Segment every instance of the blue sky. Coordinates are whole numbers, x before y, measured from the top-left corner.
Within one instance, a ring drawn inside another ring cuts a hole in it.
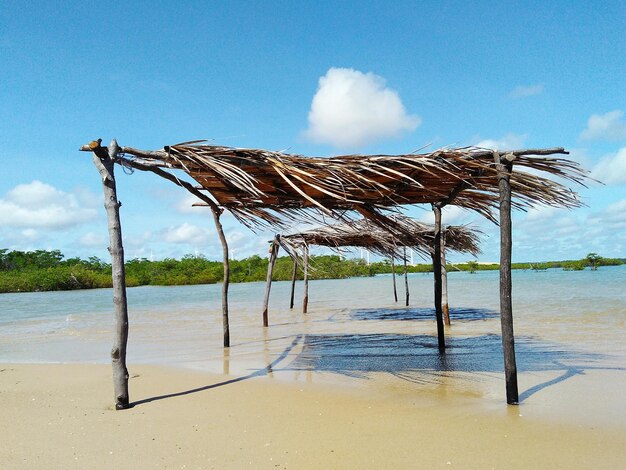
[[[626,257],[626,9],[623,2],[373,2],[236,2],[20,2],[0,1],[0,155],[3,163],[0,175],[0,247],[12,249],[61,249],[67,256],[106,256],[106,227],[99,177],[88,155],[77,151],[79,146],[97,138],[117,138],[120,144],[150,150],[182,141],[204,138],[221,145],[261,148],[318,156],[348,153],[407,153],[422,147],[480,145],[504,148],[561,146],[606,184],[577,189],[588,207],[574,211],[539,208],[514,215],[514,257],[516,261],[580,258],[592,250],[604,256]],[[150,174],[125,175],[118,167],[118,184],[127,257],[179,257],[187,253],[201,253],[216,260],[220,255],[219,243],[207,209],[192,208],[186,192]],[[226,216],[225,227],[236,257],[266,253],[269,234],[254,234]],[[476,215],[450,208],[443,223],[471,223],[485,231],[481,261],[498,260],[498,229]],[[428,221],[429,208],[414,208],[408,214]],[[458,254],[450,259],[462,262],[466,257]]]

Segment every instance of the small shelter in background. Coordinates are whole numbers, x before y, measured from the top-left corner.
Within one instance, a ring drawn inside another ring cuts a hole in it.
[[[286,235],[277,235],[271,243],[266,288],[263,307],[263,324],[268,327],[268,308],[273,268],[278,255],[278,247],[282,247],[293,260],[293,268],[291,284],[290,309],[294,304],[294,290],[298,263],[302,265],[304,280],[303,312],[307,313],[308,296],[309,247],[314,245],[327,247],[339,252],[345,247],[360,247],[390,258],[391,264],[394,298],[397,303],[397,295],[394,259],[401,258],[404,265],[405,289],[405,305],[409,306],[409,294],[406,262],[406,248],[412,249],[425,258],[432,258],[434,254],[435,227],[398,214],[388,216],[399,228],[397,237],[391,237],[387,231],[368,219],[362,219],[349,223],[322,226],[318,228]],[[445,245],[451,250],[476,256],[480,253],[478,232],[465,226],[442,226],[442,247],[441,252],[442,264],[442,299],[435,299],[435,303],[441,302],[443,311],[444,323],[450,325],[447,296],[447,274],[445,268]],[[443,335],[442,328],[437,335]]]
[[[187,142],[152,151],[119,146],[114,139],[108,147],[102,147],[100,139],[83,146],[80,150],[92,152],[94,163],[101,175],[109,224],[110,248],[112,257],[114,302],[116,309],[116,336],[112,353],[116,409],[129,407],[126,349],[128,327],[123,250],[114,169],[116,163],[130,169],[152,172],[188,190],[210,208],[223,247],[224,259],[223,309],[224,347],[230,344],[228,313],[228,248],[220,221],[223,210],[227,210],[248,227],[269,226],[275,231],[283,231],[291,221],[309,221],[315,213],[323,224],[328,217],[346,223],[354,221],[357,213],[385,230],[395,239],[405,234],[403,227],[388,216],[389,211],[405,205],[430,204],[435,216],[433,255],[435,283],[435,299],[441,299],[442,208],[450,203],[474,211],[499,224],[501,237],[500,276],[500,306],[507,398],[509,405],[518,403],[517,372],[514,343],[511,294],[511,208],[524,209],[537,205],[574,208],[582,205],[575,192],[552,177],[583,185],[588,174],[576,162],[549,156],[568,153],[562,148],[497,151],[474,147],[441,149],[431,153],[396,155],[352,155],[323,158],[306,157],[256,149],[239,149],[205,144],[201,141]],[[442,322],[442,304],[437,300],[435,308],[438,327]],[[177,170],[186,173],[196,184],[176,176]],[[439,337],[440,354],[445,353],[445,342]]]

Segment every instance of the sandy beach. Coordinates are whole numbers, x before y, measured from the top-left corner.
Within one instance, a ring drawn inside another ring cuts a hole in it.
[[[449,395],[431,390],[409,394],[401,390],[391,393],[384,387],[340,387],[307,382],[295,383],[277,382],[267,375],[235,377],[145,365],[131,367],[131,392],[136,406],[126,411],[112,411],[110,367],[103,365],[4,365],[0,367],[0,395],[3,406],[0,427],[4,430],[0,456],[4,468],[313,468],[622,468],[626,459],[626,425],[590,421],[584,424],[560,423],[542,416],[541,406],[535,406],[532,399],[516,408],[469,396]],[[580,395],[566,406],[595,407]],[[574,381],[560,390],[566,394],[577,389]],[[558,399],[559,393],[551,392],[541,400]]]
[[[128,361],[132,409],[114,412],[111,368],[107,361],[111,338],[110,291],[95,291],[4,295],[0,339],[0,427],[3,431],[0,467],[14,469],[118,468],[273,469],[431,468],[620,469],[626,461],[626,359],[623,279],[626,269],[589,272],[516,273],[516,337],[520,406],[506,406],[495,273],[450,275],[454,302],[445,355],[438,354],[430,295],[431,277],[413,276],[414,299],[410,309],[389,305],[389,277],[314,282],[309,314],[288,309],[288,283],[275,283],[269,328],[263,328],[258,318],[263,283],[233,285],[232,326],[233,344],[226,354],[221,346],[220,285],[130,289],[131,329]],[[345,292],[367,292],[369,296],[345,298]],[[541,285],[548,283],[554,296],[547,295]]]

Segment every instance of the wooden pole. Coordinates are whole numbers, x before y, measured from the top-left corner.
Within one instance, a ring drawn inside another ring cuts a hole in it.
[[[501,240],[500,261],[500,311],[506,387],[507,403],[513,405],[519,404],[514,338],[512,307],[512,290],[511,269],[512,247],[511,198],[511,188],[510,177],[512,169],[512,162],[515,157],[511,155],[500,156],[499,152],[493,152],[494,160],[498,172],[500,199],[500,236]]]
[[[448,297],[447,278],[446,258],[445,251],[446,233],[442,231],[441,244],[441,269],[442,277],[441,275],[442,285],[442,309],[444,322],[446,326],[450,326],[451,324],[449,313]]]
[[[108,220],[109,244],[109,252],[111,256],[112,264],[113,301],[115,309],[115,332],[114,341],[111,353],[115,402],[115,408],[119,410],[129,408],[128,373],[126,365],[126,357],[129,328],[127,302],[123,245],[119,209],[121,205],[117,198],[116,185],[114,174],[114,163],[120,148],[114,138],[107,149],[100,146],[101,139],[88,145],[93,151],[93,161],[102,178],[104,202]]]
[[[293,261],[293,266],[291,282],[290,306],[290,309],[293,309],[294,305],[295,288],[297,273],[297,263],[295,259]]]
[[[266,281],[266,285],[263,304],[263,327],[269,327],[268,316],[268,311],[269,299],[271,287],[273,271],[277,257],[279,249],[278,237],[277,235],[271,243],[270,250],[270,255],[268,263],[268,268]]]
[[[433,261],[434,281],[434,294],[436,318],[438,339],[438,345],[440,352],[445,352],[445,343],[444,328],[442,310],[442,290],[441,249],[441,207],[434,203],[432,206],[435,218],[434,233],[434,252],[432,257]]]
[[[222,295],[222,309],[223,331],[223,347],[230,347],[229,318],[228,293],[229,285],[229,276],[230,272],[228,246],[227,242],[220,219],[221,212],[210,205],[215,224],[222,247],[223,251],[223,272]]]
[[[405,286],[405,306],[409,307],[409,299],[410,295],[409,290],[408,276],[407,269],[406,248],[404,246],[403,255],[404,276]]]
[[[394,260],[394,256],[391,257],[391,261],[392,281],[393,285],[394,301],[397,302],[398,300],[396,283],[395,264]]]
[[[307,313],[308,309],[308,273],[309,253],[308,246],[304,245],[303,249],[304,255],[303,257],[304,261],[304,269],[303,278],[304,284],[303,307],[303,313]]]

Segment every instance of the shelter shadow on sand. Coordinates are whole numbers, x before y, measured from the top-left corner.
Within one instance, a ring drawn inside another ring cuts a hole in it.
[[[237,377],[232,379],[191,389],[142,399],[131,403],[129,408],[160,400],[184,396],[209,390],[223,386],[229,385],[253,378],[267,375],[272,373],[274,367],[286,358],[294,347],[302,340],[302,335],[296,335],[291,343],[283,350],[279,356],[264,367],[254,371],[244,376]]]
[[[284,370],[306,370],[335,373],[356,378],[368,379],[371,373],[388,373],[403,380],[424,384],[441,384],[443,378],[457,372],[468,372],[476,374],[501,372],[503,368],[502,355],[502,341],[499,335],[491,334],[473,337],[449,338],[446,354],[438,354],[437,337],[424,335],[380,334],[333,334],[327,335],[305,335],[302,352]],[[560,345],[521,336],[516,343],[518,368],[524,372],[564,371],[560,377],[535,386],[523,393],[520,398],[525,399],[544,388],[582,373],[587,369],[603,368],[597,363],[606,357],[601,354],[576,351],[565,349]]]
[[[409,308],[382,308],[360,309],[351,310],[349,313],[350,318],[356,320],[381,320],[412,321],[416,320],[431,321],[435,321],[435,309],[422,307],[420,308],[411,307]],[[459,321],[473,321],[484,320],[498,317],[498,312],[494,310],[483,308],[465,308],[457,307],[450,309],[450,316],[452,320]]]

